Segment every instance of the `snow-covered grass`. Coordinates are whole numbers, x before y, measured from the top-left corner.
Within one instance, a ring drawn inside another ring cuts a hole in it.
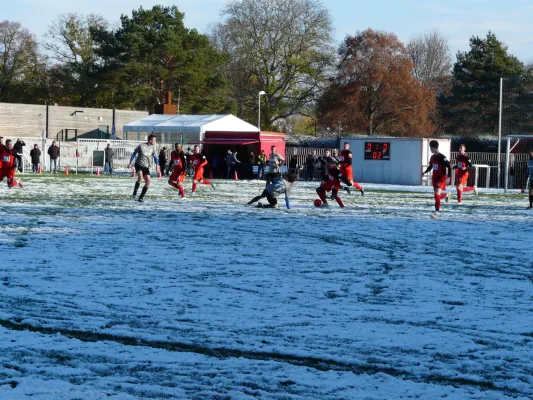
[[[366,196],[342,194],[347,208],[314,209],[316,183],[297,183],[292,199],[293,209],[266,210],[242,206],[264,188],[261,182],[216,181],[217,190],[201,185],[198,196],[180,200],[164,179],[155,180],[143,205],[130,199],[134,179],[123,177],[30,176],[23,189],[0,188],[0,399],[72,399],[133,398],[176,399],[435,399],[527,399],[533,397],[533,263],[531,249],[533,212],[526,210],[526,196],[490,191],[466,197],[461,207],[452,198],[437,221],[430,218],[434,200],[429,188],[366,185]]]

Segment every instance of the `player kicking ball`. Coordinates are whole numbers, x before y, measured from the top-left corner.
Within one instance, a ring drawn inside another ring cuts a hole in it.
[[[331,198],[335,200],[341,208],[344,208],[344,205],[341,199],[338,195],[338,191],[341,186],[341,181],[348,186],[352,186],[351,181],[341,173],[337,167],[334,159],[329,156],[326,160],[326,172],[322,179],[321,184],[316,190],[317,193],[320,198],[321,202],[318,206],[325,207],[329,207],[326,197],[326,193],[331,191],[332,195]],[[316,201],[315,204],[319,204]]]
[[[16,168],[15,159],[15,153],[13,149],[12,139],[7,139],[4,147],[2,147],[0,151],[0,181],[3,181],[4,178],[7,178],[7,183],[9,189],[16,186],[23,187],[22,181],[15,179]]]
[[[132,196],[134,200],[136,199],[140,202],[144,202],[144,197],[150,185],[150,168],[153,157],[156,167],[156,171],[159,171],[158,159],[156,155],[156,150],[155,146],[156,142],[156,135],[149,135],[147,142],[139,145],[132,154],[128,168],[131,169],[134,159],[135,161],[135,170],[137,174],[137,179]],[[143,178],[145,183],[140,195],[137,199],[137,193]]]
[[[432,155],[429,162],[427,169],[422,173],[422,177],[431,170],[432,172],[432,184],[434,189],[435,205],[435,213],[429,215],[433,218],[438,218],[440,212],[441,200],[445,198],[447,203],[450,195],[442,192],[446,190],[446,184],[450,181],[451,177],[452,168],[450,163],[444,155],[438,151],[439,142],[433,139],[429,144]]]
[[[459,148],[459,152],[456,158],[457,164],[453,166],[453,169],[456,170],[456,180],[457,196],[458,204],[462,204],[463,193],[472,192],[472,191],[477,195],[477,187],[475,186],[471,187],[467,186],[469,174],[468,168],[472,167],[472,163],[465,151],[466,151],[466,146],[462,143]]]
[[[169,185],[170,185],[178,190],[182,199],[186,199],[183,183],[186,176],[187,168],[187,162],[185,154],[183,151],[181,144],[177,143],[175,145],[175,150],[171,154],[171,165],[173,166],[173,170],[171,175],[168,181]]]
[[[292,173],[287,176],[287,182],[280,177],[273,177],[271,183],[267,184],[261,195],[253,198],[247,205],[251,205],[256,202],[266,197],[268,204],[263,204],[259,202],[257,206],[259,208],[278,208],[277,196],[278,197],[283,194],[285,195],[285,202],[288,210],[290,207],[290,201],[289,197],[291,193],[294,182],[296,182],[297,178],[297,174]]]
[[[354,181],[353,174],[353,169],[352,165],[353,155],[350,149],[350,146],[348,142],[344,142],[344,149],[340,151],[339,162],[340,173],[350,181],[354,187],[360,191],[361,195],[365,196],[364,195],[364,190],[360,184]],[[350,187],[344,187],[345,190],[350,194]]]
[[[204,154],[201,153],[198,145],[194,145],[194,152],[191,157],[191,161],[193,165],[194,169],[194,173],[192,189],[191,195],[196,195],[196,190],[198,182],[199,183],[207,185],[211,185],[214,190],[216,186],[210,181],[203,178],[204,172],[204,168],[208,163],[207,159]]]

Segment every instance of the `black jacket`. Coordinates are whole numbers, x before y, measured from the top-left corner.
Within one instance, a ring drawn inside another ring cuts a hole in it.
[[[41,150],[37,148],[37,149],[35,148],[30,151],[30,155],[32,162],[32,164],[36,164],[40,163]]]
[[[48,155],[49,155],[51,159],[56,159],[59,157],[60,153],[59,147],[56,145],[51,145],[48,150]]]
[[[167,152],[166,150],[161,150],[159,154],[159,164],[162,165],[166,165],[168,157]]]
[[[25,142],[19,139],[20,140],[17,140],[13,147],[14,153],[17,154],[21,154],[23,151],[22,147],[26,145]]]
[[[311,154],[307,157],[306,162],[307,169],[314,169],[315,165],[317,161],[317,156]]]

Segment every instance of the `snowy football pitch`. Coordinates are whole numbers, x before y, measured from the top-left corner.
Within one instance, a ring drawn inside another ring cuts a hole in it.
[[[292,197],[293,209],[266,210],[244,207],[245,202],[262,191],[262,182],[217,181],[217,190],[201,185],[198,196],[181,201],[163,179],[155,180],[143,205],[130,199],[134,179],[123,177],[27,177],[23,190],[0,187],[0,399],[71,399],[439,399],[527,399],[533,397],[533,213],[526,210],[527,198],[517,193],[505,196],[495,191],[465,198],[463,206],[456,205],[454,195],[438,221],[428,217],[433,207],[431,189],[366,185],[366,196],[342,194],[347,208],[314,209],[316,183],[298,183]]]

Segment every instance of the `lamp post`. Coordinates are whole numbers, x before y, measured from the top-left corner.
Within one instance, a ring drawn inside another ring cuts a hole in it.
[[[258,95],[258,106],[259,104],[258,113],[258,129],[260,133],[261,131],[261,96],[267,94],[263,91],[260,91]]]

